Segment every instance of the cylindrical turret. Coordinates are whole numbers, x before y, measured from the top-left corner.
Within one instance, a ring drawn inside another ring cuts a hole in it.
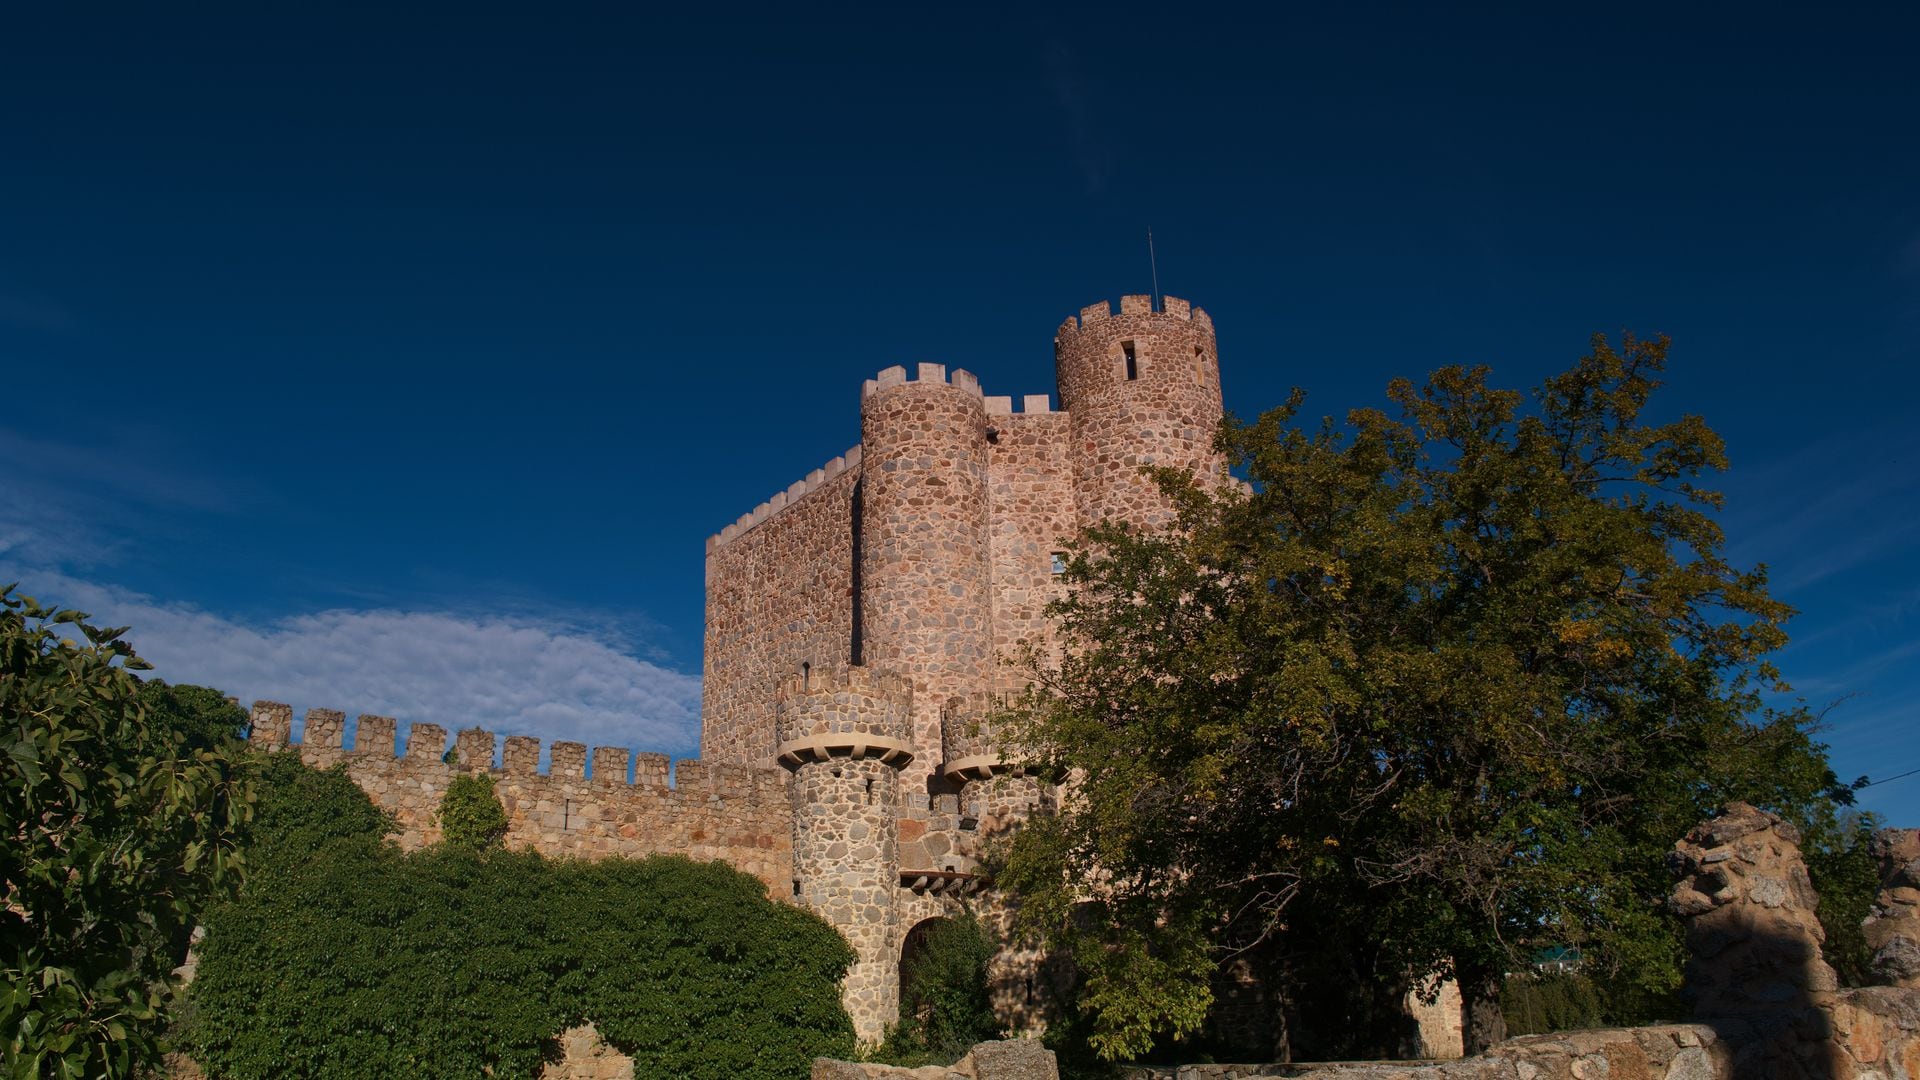
[[[916,381],[907,381],[902,368],[891,368],[867,385],[862,414],[860,600],[863,664],[909,678],[915,691],[912,739],[927,755],[904,779],[922,791],[941,743],[940,703],[987,687],[993,661],[991,562],[989,532],[987,415],[976,379],[958,370],[949,384],[942,365],[921,364]]]
[[[1062,405],[1069,415],[1076,506],[1083,526],[1114,517],[1146,528],[1165,523],[1171,510],[1141,466],[1168,466],[1191,469],[1207,484],[1219,479],[1221,462],[1212,445],[1223,410],[1215,335],[1210,317],[1181,299],[1164,297],[1161,311],[1154,311],[1151,296],[1122,296],[1120,315],[1114,316],[1105,302],[1090,306],[1061,326],[1055,340],[1057,376]]]
[[[894,895],[898,886],[898,824],[899,770],[913,758],[907,740],[913,690],[904,679],[859,668],[842,668],[787,679],[776,690],[775,710],[780,762],[793,771],[793,869],[796,900],[831,923],[857,951],[843,986],[843,1001],[862,1042],[877,1042],[898,1016],[899,919]]]

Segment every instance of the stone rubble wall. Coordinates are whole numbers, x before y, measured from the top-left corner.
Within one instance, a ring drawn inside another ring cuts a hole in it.
[[[1864,929],[1868,946],[1873,950],[1872,969],[1875,980],[1880,984],[1911,989],[1920,988],[1920,829],[1889,829],[1877,831],[1872,841],[1872,851],[1880,867],[1882,885]]]
[[[911,1068],[819,1058],[814,1063],[810,1080],[1058,1080],[1059,1075],[1054,1053],[1031,1039],[1008,1039],[977,1044],[952,1066],[926,1066]]]
[[[994,428],[989,464],[989,497],[993,591],[993,644],[997,659],[991,689],[1004,693],[1022,691],[1032,678],[1021,662],[1022,647],[1031,644],[1043,660],[1056,665],[1060,657],[1051,620],[1045,618],[1045,605],[1065,593],[1059,577],[1053,570],[1054,552],[1065,552],[1078,528],[1072,482],[1069,417],[1067,413],[1049,411],[1046,394],[1027,396],[1023,413],[1011,412],[1011,398],[987,398],[988,423]]]
[[[459,733],[456,764],[444,763],[447,733],[435,724],[413,724],[403,756],[396,756],[392,718],[361,715],[352,750],[343,747],[344,715],[332,709],[309,710],[302,743],[297,744],[302,760],[318,769],[344,764],[348,775],[399,824],[398,842],[406,850],[416,849],[439,840],[438,807],[452,778],[463,773],[489,774],[509,820],[508,847],[531,847],[545,855],[593,857],[669,854],[724,862],[767,883],[771,896],[790,899],[792,874],[792,811],[785,774],[775,769],[756,769],[685,759],[675,762],[670,786],[666,756],[642,753],[635,760],[625,748],[593,748],[593,776],[586,776],[587,747],[570,741],[551,744],[549,772],[538,772],[539,740],[516,735],[505,739],[502,767],[494,767],[496,736],[477,728]],[[253,705],[251,739],[255,746],[273,750],[290,744],[292,707],[265,701]],[[628,782],[629,763],[637,774]]]
[[[857,633],[857,493],[861,470],[861,448],[856,446],[799,484],[760,507],[708,543],[701,752],[706,761],[759,767],[771,765],[775,749],[774,698],[780,680],[854,662]]]

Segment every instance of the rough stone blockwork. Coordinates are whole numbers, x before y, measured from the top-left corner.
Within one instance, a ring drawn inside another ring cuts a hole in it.
[[[675,763],[673,787],[667,784],[668,761],[663,754],[639,754],[633,783],[628,782],[629,750],[596,747],[593,778],[586,777],[587,748],[580,743],[554,742],[549,773],[538,773],[539,740],[519,736],[507,738],[502,768],[493,768],[495,736],[478,728],[463,731],[456,741],[457,764],[444,763],[447,733],[435,724],[412,724],[404,757],[395,755],[393,719],[362,715],[352,751],[340,745],[344,726],[338,711],[310,710],[305,741],[298,745],[303,762],[323,769],[339,763],[376,804],[397,818],[400,844],[410,850],[438,840],[437,810],[451,778],[465,771],[491,774],[509,819],[508,846],[529,846],[547,855],[587,856],[673,854],[704,860],[721,860],[764,881],[775,898],[790,898],[792,873],[792,818],[785,776],[779,770],[710,765],[690,758]],[[253,705],[253,743],[270,749],[288,745],[292,707],[265,701]]]
[[[810,1080],[1058,1080],[1059,1075],[1054,1053],[1033,1040],[1015,1039],[976,1044],[967,1054],[951,1066],[926,1066],[915,1068],[848,1062],[824,1058],[815,1059]]]
[[[1868,945],[1873,949],[1873,975],[1880,984],[1911,989],[1920,988],[1920,829],[1883,829],[1874,836],[1871,849],[1880,866],[1882,887],[1873,910],[1864,927]]]

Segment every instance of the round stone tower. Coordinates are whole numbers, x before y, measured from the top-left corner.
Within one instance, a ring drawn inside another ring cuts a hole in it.
[[[986,688],[993,664],[992,587],[989,529],[987,415],[977,379],[957,370],[949,383],[943,365],[920,364],[917,380],[907,380],[903,368],[890,368],[867,385],[863,401],[859,571],[861,664],[906,677],[914,687],[912,742],[930,753],[905,776],[912,790],[924,790],[941,742],[940,707],[950,698]]]
[[[1114,517],[1146,528],[1165,523],[1171,510],[1141,466],[1168,466],[1191,469],[1207,484],[1217,480],[1223,470],[1212,443],[1223,412],[1215,334],[1210,317],[1183,300],[1166,296],[1157,312],[1150,296],[1123,296],[1117,317],[1105,302],[1087,307],[1060,327],[1055,340],[1057,379],[1062,406],[1069,415],[1076,508],[1083,526]]]
[[[906,680],[860,668],[843,667],[785,679],[776,690],[775,706],[779,762],[794,774],[791,786],[794,890],[797,900],[836,927],[858,954],[843,983],[843,1000],[860,1041],[877,1042],[898,1015],[899,916],[897,912],[899,772],[913,757],[908,737],[912,690]]]

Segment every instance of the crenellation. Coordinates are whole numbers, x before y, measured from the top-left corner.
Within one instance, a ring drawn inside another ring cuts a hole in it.
[[[669,787],[669,775],[671,764],[669,757],[665,754],[644,752],[634,755],[634,775],[633,782],[635,786],[665,789]]]
[[[1111,317],[1112,312],[1108,301],[1103,300],[1097,303],[1085,306],[1081,309],[1079,328],[1083,328],[1093,323],[1106,320]]]
[[[306,746],[329,749],[340,749],[344,746],[345,726],[345,714],[338,710],[319,708],[309,708],[303,725],[302,742]]]
[[[461,768],[470,771],[486,771],[494,768],[496,737],[493,732],[476,727],[459,730],[455,737],[455,747],[456,761]]]
[[[1152,313],[1154,309],[1152,295],[1130,294],[1120,297],[1120,311],[1122,315],[1140,315]]]
[[[391,717],[361,713],[357,718],[354,740],[354,753],[359,754],[371,754],[383,757],[392,757],[396,755],[397,721]]]
[[[597,746],[592,749],[592,782],[601,786],[626,786],[629,781],[629,765],[632,752],[626,748]]]
[[[266,749],[273,750],[288,745],[291,740],[292,716],[292,706],[286,704],[266,701],[255,701],[250,711],[249,724],[250,740]]]
[[[1022,410],[1024,414],[1046,414],[1052,412],[1050,395],[1044,393],[1036,395],[1024,395]]]
[[[557,741],[551,744],[549,758],[549,775],[557,779],[584,780],[587,748],[583,743],[572,741]]]
[[[504,771],[510,775],[521,776],[539,775],[540,740],[534,737],[516,735],[505,738],[502,761]]]
[[[679,759],[674,762],[673,770],[674,790],[684,796],[694,796],[705,797],[711,792],[713,787],[710,775],[711,764],[699,759]]]
[[[411,725],[407,742],[407,757],[419,760],[441,760],[447,748],[447,733],[444,727],[433,723],[416,722]]]
[[[506,739],[503,769],[489,770],[510,823],[505,843],[512,848],[529,847],[550,855],[604,856],[668,853],[723,860],[763,880],[776,898],[791,899],[791,804],[783,773],[772,769],[722,768],[713,783],[699,761],[681,761],[678,766],[683,789],[668,787],[665,755],[642,754],[639,784],[626,783],[627,749],[594,747],[594,779],[583,777],[585,749],[580,743],[554,743],[555,766],[546,776],[538,772],[539,739],[513,735]],[[350,776],[397,823],[399,845],[411,851],[440,839],[437,812],[450,782],[479,762],[483,737],[490,765],[492,736],[479,728],[464,729],[456,739],[459,764],[427,753],[438,725],[416,724],[407,755],[364,751],[345,756],[335,747],[295,742],[303,761],[322,768],[344,760]],[[253,733],[255,746],[277,745],[271,722]],[[271,717],[292,710],[264,702],[255,710]],[[391,734],[391,719],[362,717],[363,734],[370,718]]]
[[[1175,297],[1162,295],[1161,300],[1163,314],[1182,319],[1191,319],[1191,304],[1186,300]]]
[[[1012,396],[987,396],[983,398],[988,415],[993,416],[1012,415]]]

